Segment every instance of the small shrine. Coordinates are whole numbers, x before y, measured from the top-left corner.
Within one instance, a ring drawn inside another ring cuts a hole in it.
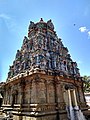
[[[11,111],[13,115],[13,120],[66,120],[68,119],[75,120],[79,120],[76,112],[71,112],[71,108],[74,111],[78,109],[79,110],[77,111],[82,110],[82,112],[87,109],[85,98],[83,92],[83,84],[82,79],[79,72],[79,69],[76,62],[72,60],[72,59],[69,53],[68,48],[63,45],[61,38],[58,38],[58,37],[55,30],[54,31],[54,26],[51,20],[44,22],[42,18],[39,22],[35,23],[31,21],[30,20],[30,24],[28,28],[28,36],[24,36],[23,43],[20,50],[17,50],[17,52],[15,58],[12,65],[11,65],[8,73],[8,77],[4,86],[3,105],[2,103],[3,112],[6,112]],[[73,115],[73,119],[72,118],[72,113]]]

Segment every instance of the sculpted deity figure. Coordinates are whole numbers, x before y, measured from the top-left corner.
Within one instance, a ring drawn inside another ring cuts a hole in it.
[[[34,28],[34,22],[30,21],[30,24],[28,30],[29,28],[29,30]]]
[[[28,38],[25,36],[24,35],[23,44],[24,45],[28,42]]]
[[[16,55],[16,61],[17,59],[20,60],[21,58],[21,53],[18,49]]]
[[[80,76],[79,69],[77,67],[77,63],[75,62],[73,62],[73,69],[74,75],[79,77]]]
[[[46,54],[47,59],[51,58],[50,57],[50,53],[48,51]]]
[[[71,72],[71,61],[69,61],[67,62],[67,66],[68,74],[72,73]]]
[[[10,66],[10,71],[8,75],[10,75],[7,77],[13,77],[14,75],[14,66],[12,66],[14,65]]]
[[[54,30],[54,26],[51,20],[50,20],[48,21],[47,22],[47,26],[53,30]]]
[[[76,70],[77,66],[76,62],[72,62],[73,72],[73,74],[76,74]]]
[[[44,41],[43,45],[45,50],[47,50],[47,38],[44,38],[43,43]]]
[[[63,61],[60,62],[61,68],[62,71],[67,71],[67,66],[66,61],[61,60]]]

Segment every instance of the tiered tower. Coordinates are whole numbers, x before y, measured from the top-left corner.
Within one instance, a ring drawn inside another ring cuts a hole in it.
[[[65,120],[70,118],[70,110],[68,109],[71,105],[73,109],[73,107],[78,106],[83,109],[85,109],[86,105],[82,89],[82,80],[80,76],[79,70],[77,66],[77,63],[72,60],[69,53],[68,54],[68,49],[64,46],[60,38],[59,38],[54,30],[54,26],[51,20],[44,22],[42,18],[41,19],[38,23],[30,22],[30,24],[28,30],[28,37],[25,36],[23,42],[22,46],[20,50],[17,50],[16,56],[12,66],[10,66],[10,68],[5,86],[4,98],[2,107],[3,107],[5,111],[9,111],[8,110],[7,108],[11,108],[11,109],[13,113],[13,119],[16,120],[50,120]]]
[[[14,61],[12,66],[10,66],[10,70],[8,74],[8,79],[13,77],[19,74],[24,73],[27,71],[37,69],[43,70],[47,72],[50,71],[53,73],[56,72],[61,75],[71,76],[76,78],[80,77],[79,70],[77,67],[77,63],[72,61],[72,60],[69,53],[68,54],[68,49],[65,47],[64,46],[60,38],[58,38],[56,33],[54,30],[54,26],[51,20],[47,21],[47,23],[42,20],[44,19],[41,19],[40,22],[39,22],[35,24],[34,22],[30,22],[29,28],[28,31],[28,37],[25,36],[23,42],[23,46],[22,44],[21,50],[17,50],[15,61]]]

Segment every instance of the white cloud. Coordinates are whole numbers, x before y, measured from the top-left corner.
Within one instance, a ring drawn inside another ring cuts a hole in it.
[[[84,26],[82,27],[80,27],[79,30],[80,32],[85,33],[88,35],[88,40],[90,37],[90,30]]]
[[[10,31],[14,31],[14,30],[16,26],[16,24],[13,18],[12,18],[8,15],[3,13],[1,14],[0,15],[0,19],[3,19],[6,25],[9,30]]]
[[[90,37],[90,31],[88,31],[88,37]]]
[[[4,14],[0,14],[0,18],[6,19],[9,20],[10,18],[8,15]]]
[[[81,27],[79,28],[80,32],[87,32],[89,30],[85,27]]]

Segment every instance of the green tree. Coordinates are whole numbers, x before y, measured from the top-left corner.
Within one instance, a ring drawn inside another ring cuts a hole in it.
[[[83,82],[85,83],[83,85],[84,89],[85,94],[86,93],[90,92],[90,76],[86,76],[86,74],[83,78]]]

